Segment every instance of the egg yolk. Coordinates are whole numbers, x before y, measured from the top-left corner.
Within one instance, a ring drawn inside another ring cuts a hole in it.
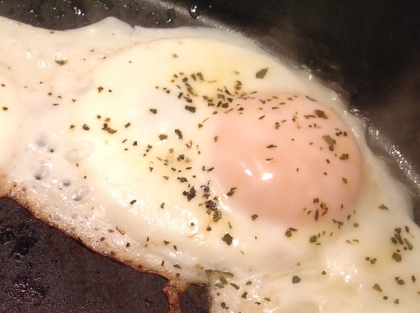
[[[298,226],[309,221],[318,222],[329,220],[344,221],[347,216],[353,212],[361,188],[362,176],[361,153],[352,132],[346,125],[330,108],[306,96],[286,93],[268,95],[254,95],[236,100],[234,109],[218,116],[218,127],[211,144],[212,165],[215,169],[211,172],[214,189],[226,190],[221,200],[225,209],[240,210],[245,214],[275,222],[288,223],[290,227]]]

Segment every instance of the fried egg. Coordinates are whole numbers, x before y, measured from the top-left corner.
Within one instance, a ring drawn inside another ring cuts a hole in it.
[[[218,30],[200,29],[152,30],[131,27],[113,18],[80,29],[63,32],[44,30],[1,18],[0,74],[1,186],[3,196],[12,198],[25,206],[36,216],[80,241],[93,250],[141,270],[157,273],[168,278],[175,293],[194,283],[207,284],[212,312],[415,312],[420,304],[420,287],[416,280],[420,255],[417,251],[419,230],[411,219],[411,199],[405,187],[391,176],[383,161],[372,154],[365,142],[363,121],[352,115],[336,93],[323,87],[308,73],[296,70],[262,50],[245,38]]]

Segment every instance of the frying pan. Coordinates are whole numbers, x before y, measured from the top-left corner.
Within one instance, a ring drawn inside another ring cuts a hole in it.
[[[420,18],[420,2],[392,0],[369,1],[355,0],[351,1],[243,0],[181,0],[177,1],[117,0],[0,0],[0,15],[34,25],[52,29],[64,29],[80,27],[98,21],[107,16],[114,16],[131,24],[149,27],[208,26],[236,31],[253,39],[268,51],[281,56],[296,67],[309,70],[347,99],[353,112],[366,120],[368,141],[372,149],[386,160],[396,176],[405,181],[413,195],[415,221],[420,225],[420,156]],[[138,272],[90,251],[80,244],[34,218],[25,209],[7,198],[0,201],[0,312],[76,312],[80,313],[107,312],[168,312],[168,304],[162,290],[166,280],[160,276]],[[208,301],[205,286],[192,286],[181,298],[182,312],[208,312]]]

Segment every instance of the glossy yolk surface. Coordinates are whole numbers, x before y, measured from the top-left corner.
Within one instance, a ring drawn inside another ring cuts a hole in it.
[[[332,110],[312,99],[301,95],[280,93],[271,95],[255,95],[235,101],[237,108],[218,117],[219,127],[211,142],[213,171],[211,173],[216,187],[231,188],[231,197],[225,194],[224,205],[233,210],[244,210],[244,214],[255,215],[275,222],[289,223],[291,227],[310,221],[319,222],[324,218],[340,221],[352,212],[358,199],[362,177],[361,155],[357,143],[350,130]]]

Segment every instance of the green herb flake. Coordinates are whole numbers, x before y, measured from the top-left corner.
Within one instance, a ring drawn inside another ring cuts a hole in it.
[[[226,195],[230,197],[234,195],[234,194],[237,189],[237,187],[232,187],[228,193]]]
[[[258,215],[257,214],[253,214],[251,217],[252,220],[256,220],[258,217]]]
[[[162,140],[166,140],[168,136],[165,134],[161,134],[160,136],[159,134],[159,139]]]
[[[388,209],[385,205],[381,204],[379,207],[380,210],[388,210]]]
[[[394,252],[392,256],[392,257],[396,262],[400,262],[402,259],[402,257],[399,253],[395,252]]]
[[[222,218],[222,212],[218,210],[216,210],[215,212],[214,210],[213,217],[213,221],[216,222],[220,221]]]
[[[182,132],[178,129],[174,129],[176,130],[174,131],[178,136],[178,137],[181,141],[183,138]]]
[[[292,279],[292,283],[295,284],[299,283],[301,280],[302,279],[298,276],[293,276]]]
[[[61,66],[62,66],[68,63],[68,60],[55,60],[56,64],[60,65]]]
[[[219,278],[220,282],[224,285],[228,284],[228,283],[227,279],[223,276],[220,276]]]
[[[196,111],[196,108],[192,106],[187,106],[189,105],[185,106],[185,109],[190,112],[193,113],[197,112]]]
[[[200,80],[200,81],[204,81],[204,78],[202,73],[200,71],[199,73],[198,71],[197,76]]]
[[[408,239],[404,238],[404,241],[407,246],[408,250],[413,250],[413,246]]]
[[[156,114],[157,114],[157,109],[149,109],[151,113]]]
[[[231,245],[233,240],[233,238],[230,234],[226,233],[222,238],[222,239],[227,245]]]
[[[338,158],[341,160],[348,160],[349,159],[349,155],[347,154],[343,154]]]
[[[184,190],[183,195],[186,196],[188,201],[193,200],[191,199],[195,198],[196,194],[196,191],[194,187],[195,186],[191,187],[189,191],[185,191]]]
[[[110,134],[114,134],[118,131],[116,130],[111,128],[107,126],[108,127],[106,127],[102,129]]]
[[[398,277],[395,278],[395,279],[398,285],[404,285],[405,283],[406,282],[402,279]]]
[[[266,75],[268,71],[268,68],[263,69],[259,70],[256,74],[256,78],[259,79],[263,79]]]
[[[334,150],[334,146],[336,143],[336,141],[328,135],[324,135],[326,136],[322,136],[322,137],[324,140],[329,146],[329,150],[332,151]]]
[[[377,291],[382,292],[382,290],[380,286],[376,283],[372,286],[372,290],[373,289]]]
[[[328,117],[325,113],[324,111],[316,109],[315,111],[314,111],[317,117],[324,119],[328,119]]]
[[[343,177],[342,178],[342,182],[345,184],[349,183],[348,182],[347,178]]]
[[[6,111],[8,110],[8,107],[2,107],[3,110]]]

